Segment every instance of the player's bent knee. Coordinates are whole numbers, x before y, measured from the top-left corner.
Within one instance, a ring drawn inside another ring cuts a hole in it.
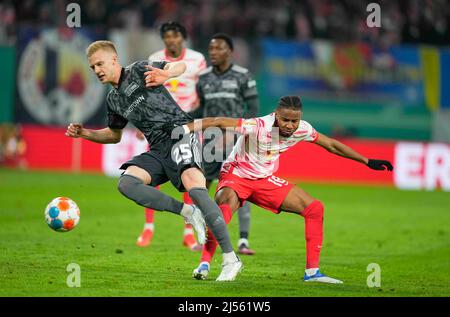
[[[132,175],[126,174],[124,174],[120,176],[118,183],[118,190],[125,196],[131,199],[135,200],[136,192],[137,187],[140,185],[144,185],[142,180]]]
[[[151,176],[147,171],[140,167],[133,165],[127,168],[124,174],[125,175],[130,175],[135,177],[141,180],[145,184],[150,184],[151,182]]]
[[[139,180],[139,179],[131,175],[127,174],[124,174],[120,176],[118,183],[118,188],[119,192],[123,194],[124,196],[129,197],[131,192],[132,192],[134,187],[138,184]]]
[[[308,205],[305,211],[307,210],[307,216],[312,219],[323,219],[324,213],[324,206],[322,202],[318,200],[314,200],[310,205]]]
[[[220,190],[216,193],[215,200],[218,205],[226,204],[230,206],[234,210],[233,206],[234,207],[238,208],[239,204],[239,200],[235,192],[230,188],[225,187]]]
[[[120,175],[118,183],[117,188],[121,194],[122,193],[125,196],[127,196],[127,192],[129,191],[129,186],[128,182],[124,179],[124,175]]]
[[[188,191],[193,188],[197,187],[202,188],[206,188],[206,182],[205,178],[203,174],[199,169],[195,167],[193,167],[186,169],[181,175],[181,179],[183,184],[187,191]]]

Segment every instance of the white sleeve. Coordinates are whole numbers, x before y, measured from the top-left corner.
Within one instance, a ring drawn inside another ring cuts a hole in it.
[[[244,135],[249,134],[253,134],[257,133],[258,130],[264,126],[264,125],[261,121],[263,120],[259,118],[252,118],[246,119],[240,118],[239,121],[238,125],[235,130],[237,132]]]
[[[151,54],[148,58],[149,61],[159,60],[161,58],[158,58],[157,53],[156,51],[155,53]]]
[[[315,142],[316,141],[318,137],[318,133],[311,124],[306,121],[304,121],[302,120],[300,124],[301,124],[301,130],[304,131],[304,135],[302,137],[302,141],[313,142]]]

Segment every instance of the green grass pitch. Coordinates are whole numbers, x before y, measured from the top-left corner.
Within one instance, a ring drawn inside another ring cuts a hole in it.
[[[101,175],[40,172],[23,172],[0,169],[0,296],[268,296],[450,296],[450,192],[400,191],[394,188],[347,185],[302,184],[302,188],[325,203],[325,236],[321,259],[321,270],[328,275],[344,280],[343,285],[307,284],[302,282],[305,260],[304,222],[302,217],[285,213],[278,216],[252,205],[250,241],[257,254],[251,257],[242,256],[245,268],[235,282],[219,283],[214,281],[219,274],[221,257],[218,253],[213,262],[209,280],[203,281],[192,280],[191,274],[199,259],[199,253],[193,253],[182,246],[182,219],[168,213],[155,214],[156,231],[152,244],[149,248],[137,248],[135,241],[142,228],[144,219],[143,209],[121,195],[116,188],[117,180]],[[65,233],[53,232],[44,221],[44,208],[51,199],[58,196],[66,196],[76,200],[81,210],[81,221],[73,231]],[[81,287],[70,288],[65,284],[69,273],[65,270],[70,263],[79,263],[81,271]],[[372,262],[381,266],[381,287],[369,288],[366,283],[369,273],[366,268]],[[238,223],[235,215],[229,227],[233,243],[238,240]],[[182,198],[169,184],[161,188],[175,197]]]

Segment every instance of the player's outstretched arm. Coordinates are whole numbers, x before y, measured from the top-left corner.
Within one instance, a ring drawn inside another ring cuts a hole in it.
[[[198,119],[194,121],[184,125],[183,126],[185,133],[187,133],[204,130],[211,127],[217,127],[223,129],[232,127],[233,128],[238,127],[239,122],[241,119],[234,118],[220,117],[215,117],[213,118],[208,118]]]
[[[83,128],[82,124],[74,123],[70,123],[66,131],[65,135],[69,137],[76,138],[83,138],[90,141],[103,144],[116,143],[120,142],[122,135],[122,129],[112,129],[108,127],[103,129],[98,130],[94,130]]]
[[[331,138],[319,133],[317,138],[316,143],[332,153],[343,157],[357,161],[366,165],[371,169],[380,170],[386,170],[393,171],[393,166],[389,161],[383,160],[369,159],[360,154],[344,144],[335,139]]]
[[[145,77],[146,87],[152,87],[161,85],[170,78],[177,77],[184,73],[186,69],[186,63],[179,61],[181,62],[172,62],[165,65],[164,69],[160,69],[149,65],[145,66],[148,70],[144,73]]]

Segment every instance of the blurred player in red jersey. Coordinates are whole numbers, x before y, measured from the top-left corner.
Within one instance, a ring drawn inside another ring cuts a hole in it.
[[[285,96],[280,99],[276,111],[264,117],[247,119],[219,118],[207,118],[183,126],[184,133],[191,131],[216,127],[223,129],[231,128],[241,134],[231,153],[223,164],[216,193],[215,199],[224,216],[225,221],[229,223],[233,213],[247,200],[261,207],[269,210],[277,214],[282,211],[300,214],[305,220],[306,256],[306,267],[304,277],[304,282],[318,282],[336,284],[343,281],[326,276],[319,271],[319,260],[323,237],[323,220],[324,208],[323,203],[310,196],[307,192],[272,174],[277,170],[279,155],[301,141],[313,142],[334,154],[362,163],[375,170],[394,169],[389,161],[382,160],[368,159],[342,143],[317,132],[310,124],[302,119],[302,104],[300,98],[296,96]],[[217,246],[213,235],[209,230],[207,242],[204,246],[200,265],[193,271],[193,278],[205,280],[210,270],[210,263]]]
[[[174,22],[165,22],[160,29],[160,34],[166,48],[149,55],[149,61],[161,60],[169,62],[181,61],[186,64],[186,71],[179,77],[168,80],[164,85],[170,93],[182,110],[189,113],[196,110],[199,105],[199,99],[196,90],[196,85],[199,77],[199,73],[206,68],[206,61],[203,55],[199,52],[184,47],[184,42],[187,37],[186,29],[178,23]],[[143,247],[148,246],[151,242],[155,228],[154,225],[154,209],[145,208],[145,212],[146,220],[143,231],[136,241],[137,245]],[[193,228],[190,224],[185,224],[183,238],[183,245],[193,251],[199,251],[202,249],[195,239]],[[184,203],[193,204],[193,203],[187,191],[183,196]],[[142,134],[138,133],[138,138],[143,138]]]

